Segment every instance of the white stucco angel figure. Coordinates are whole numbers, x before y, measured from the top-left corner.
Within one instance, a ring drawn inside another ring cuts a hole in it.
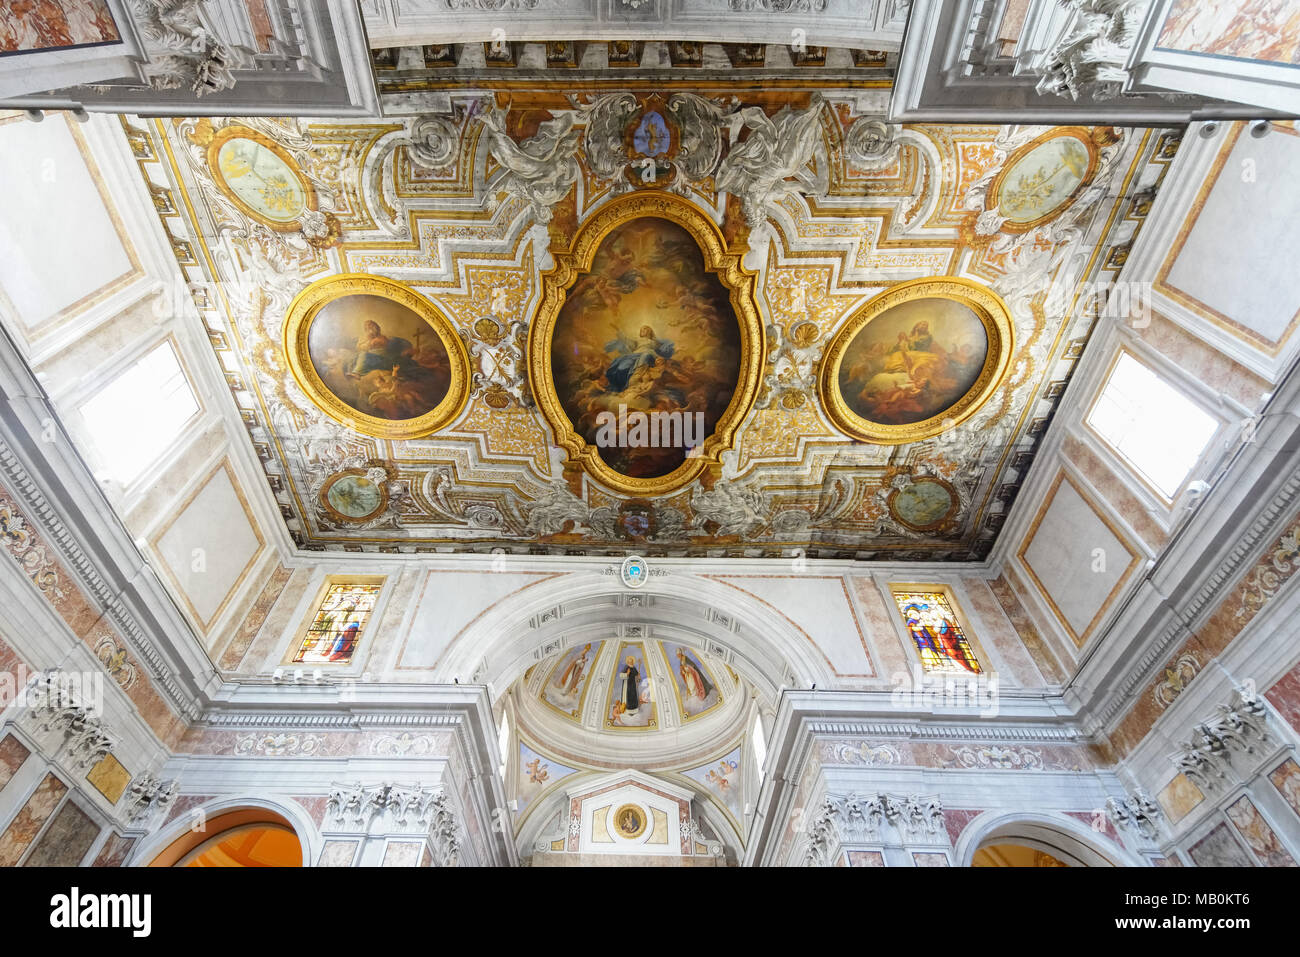
[[[518,145],[505,129],[505,111],[494,110],[481,115],[481,121],[488,132],[488,145],[492,156],[505,170],[499,185],[510,194],[519,196],[529,203],[538,221],[544,223],[551,219],[551,208],[563,198],[578,177],[579,169],[574,156],[583,135],[573,128],[575,115],[567,113],[540,124],[537,134]]]
[[[716,181],[719,190],[729,192],[740,199],[746,222],[754,229],[767,219],[767,207],[789,193],[800,190],[817,193],[825,192],[826,162],[817,162],[817,174],[809,168],[810,161],[824,151],[819,129],[823,98],[814,92],[807,109],[795,113],[787,106],[770,119],[760,107],[745,107],[736,115],[750,131],[749,137],[735,146],[720,165]]]

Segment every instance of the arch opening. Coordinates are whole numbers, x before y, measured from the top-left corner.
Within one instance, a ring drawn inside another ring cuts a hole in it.
[[[303,865],[303,844],[295,828],[286,818],[265,808],[245,807],[226,811],[202,822],[198,828],[188,830],[172,841],[149,862],[148,867],[298,867]]]

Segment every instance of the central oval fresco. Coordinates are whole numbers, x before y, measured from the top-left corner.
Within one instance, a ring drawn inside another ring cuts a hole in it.
[[[753,276],[740,269],[737,256],[727,253],[715,226],[699,212],[676,198],[639,196],[611,204],[579,233],[571,253],[557,256],[557,269],[548,275],[547,291],[534,332],[533,364],[534,390],[562,445],[598,479],[620,490],[653,493],[683,484],[713,464],[753,400],[762,332],[752,300]]]
[[[590,271],[578,275],[557,321],[550,354],[555,386],[566,414],[577,431],[611,468],[628,477],[651,478],[668,475],[682,464],[689,450],[713,430],[734,394],[741,359],[739,329],[728,293],[716,276],[706,270],[701,250],[687,230],[668,220],[646,217],[617,226],[599,245]],[[649,417],[628,417],[632,414],[676,413],[679,418]],[[665,421],[668,425],[668,445],[659,444]],[[646,444],[634,431],[644,422]],[[624,441],[617,441],[621,418]]]

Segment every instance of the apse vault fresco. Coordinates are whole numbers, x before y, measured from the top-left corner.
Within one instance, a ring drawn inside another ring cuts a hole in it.
[[[879,91],[801,80],[770,94],[710,73],[695,92],[620,87],[616,73],[559,88],[521,76],[507,91],[456,89],[436,94],[437,111],[367,123],[302,120],[122,118],[136,158],[292,538],[303,549],[856,557],[975,561],[987,554],[1177,146],[1177,133],[1156,129],[885,125]],[[668,445],[637,442],[632,412],[681,416]],[[602,674],[602,720],[650,720],[650,709],[621,718]],[[585,674],[568,692],[548,691],[559,711],[581,706]]]

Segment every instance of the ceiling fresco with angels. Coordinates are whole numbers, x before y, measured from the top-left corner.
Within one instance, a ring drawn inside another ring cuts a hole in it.
[[[713,93],[632,91],[611,85],[451,92],[449,110],[364,123],[252,119],[122,119],[129,140],[289,532],[301,548],[361,551],[514,551],[978,560],[987,554],[1178,143],[1173,131],[1100,127],[886,126],[863,91],[826,86]],[[633,435],[638,413],[659,415],[669,449]]]

